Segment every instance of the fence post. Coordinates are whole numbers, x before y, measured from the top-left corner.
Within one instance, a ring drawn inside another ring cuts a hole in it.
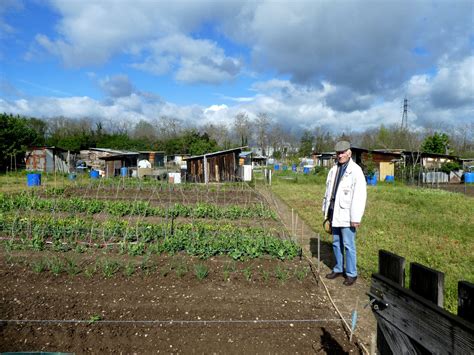
[[[466,281],[458,281],[458,316],[473,323],[474,323],[474,284]]]
[[[395,282],[404,288],[405,282],[405,259],[395,254],[385,250],[379,250],[379,274]],[[385,336],[385,334],[392,336],[387,328],[383,330],[379,322],[377,322],[377,347],[379,354],[388,355],[394,354],[393,353],[390,346]]]
[[[410,264],[410,290],[441,307],[443,307],[444,291],[444,273],[435,270],[414,262]]]
[[[405,285],[405,260],[404,258],[390,252],[383,250],[379,250],[379,274],[395,282],[404,288]]]

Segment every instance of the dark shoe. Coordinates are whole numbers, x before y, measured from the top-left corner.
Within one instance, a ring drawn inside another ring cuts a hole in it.
[[[350,286],[353,285],[356,281],[358,276],[354,277],[347,276],[344,282],[342,283],[346,286]]]
[[[325,277],[328,279],[334,279],[338,277],[343,276],[343,273],[340,273],[332,272],[328,274]]]

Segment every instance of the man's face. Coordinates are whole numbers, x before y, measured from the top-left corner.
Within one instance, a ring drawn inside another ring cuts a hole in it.
[[[343,164],[347,162],[348,161],[350,157],[349,150],[344,150],[346,151],[342,151],[336,152],[337,156],[337,160],[339,164]]]

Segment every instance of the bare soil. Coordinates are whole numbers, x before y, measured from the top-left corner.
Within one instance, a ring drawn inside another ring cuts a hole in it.
[[[112,276],[106,278],[100,268],[94,273],[87,272],[94,261],[104,257],[99,250],[92,254],[70,254],[81,270],[75,276],[64,271],[56,275],[49,271],[35,272],[32,267],[44,258],[56,258],[58,254],[19,251],[9,254],[2,252],[0,256],[0,320],[0,351],[53,351],[83,353],[212,353],[220,354],[265,353],[285,354],[292,353],[340,354],[361,352],[354,344],[349,343],[347,335],[313,273],[309,272],[301,281],[296,276],[297,270],[309,269],[305,259],[285,262],[269,259],[233,263],[227,258],[215,258],[204,261],[181,255],[169,256],[154,256],[145,267],[142,259],[123,256],[114,256],[122,262],[122,268]],[[206,265],[210,274],[203,281],[197,278],[194,269],[197,264]],[[125,277],[125,263],[135,263],[137,267],[132,275]],[[276,270],[287,270],[290,276],[285,282],[278,279]],[[70,257],[62,253],[61,258]]]
[[[331,280],[326,279],[325,275],[331,272],[335,264],[331,243],[323,241],[305,222],[302,218],[297,217],[297,213],[290,210],[286,204],[269,190],[262,187],[259,190],[268,203],[277,213],[282,223],[288,231],[291,231],[292,220],[296,220],[298,224],[297,230],[302,234],[295,237],[303,249],[303,254],[315,267],[317,276],[320,283],[325,285],[332,300],[345,319],[349,319],[352,312],[356,310],[358,316],[355,331],[357,342],[365,352],[368,352],[375,340],[376,328],[377,323],[370,307],[367,306],[369,299],[367,294],[370,290],[370,281],[359,277],[354,285],[348,287],[343,285],[343,278],[338,278]],[[315,211],[315,218],[320,218],[320,211]],[[318,238],[319,240],[319,261],[318,258]]]

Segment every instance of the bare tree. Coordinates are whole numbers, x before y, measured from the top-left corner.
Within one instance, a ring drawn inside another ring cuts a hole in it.
[[[162,139],[167,139],[174,138],[180,134],[183,130],[183,122],[179,119],[174,117],[166,116],[161,116],[156,122],[158,136]]]
[[[268,150],[268,138],[269,128],[271,121],[270,117],[265,113],[259,113],[255,119],[256,135],[256,139],[258,147],[262,150],[262,155],[265,155]]]
[[[156,128],[149,122],[144,120],[140,120],[135,126],[132,135],[133,138],[138,139],[145,140],[149,142],[153,142],[157,139],[157,135]]]
[[[285,139],[285,133],[283,128],[281,124],[278,122],[272,125],[271,124],[268,135],[268,139],[269,145],[273,148],[274,156],[277,151],[279,153],[278,154],[281,158],[285,158],[285,154],[286,154],[284,147]]]
[[[236,137],[236,141],[242,146],[248,145],[250,136],[251,128],[251,122],[247,114],[242,112],[236,115],[234,119],[233,127],[235,132]]]
[[[331,133],[321,127],[316,127],[314,131],[315,145],[315,151],[319,153],[330,151],[332,151],[334,148],[335,141]]]
[[[200,133],[207,133],[209,138],[216,141],[218,145],[224,149],[228,149],[231,148],[231,144],[230,133],[228,128],[226,124],[222,123],[209,123],[204,125],[200,129]]]

